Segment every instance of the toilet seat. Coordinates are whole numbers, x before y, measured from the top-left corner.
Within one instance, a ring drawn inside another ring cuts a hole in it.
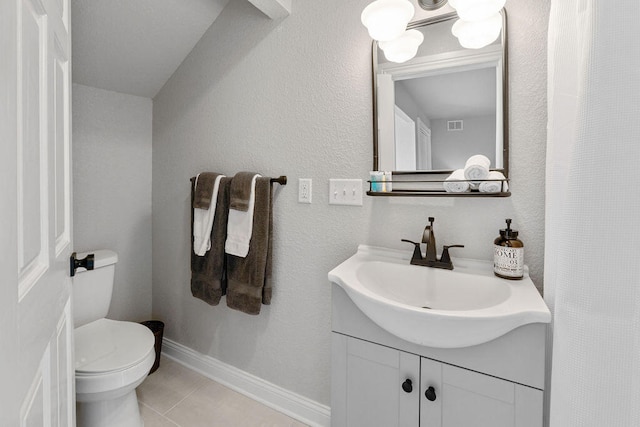
[[[90,375],[110,373],[124,370],[141,362],[153,348],[155,340],[152,332],[145,326],[132,322],[119,321],[103,318],[92,322],[75,329],[75,374]]]
[[[76,379],[76,394],[78,402],[88,402],[116,396],[124,392],[126,388],[136,387],[146,378],[155,360],[154,335],[147,327],[133,322],[126,322],[107,319],[100,319],[75,329]]]

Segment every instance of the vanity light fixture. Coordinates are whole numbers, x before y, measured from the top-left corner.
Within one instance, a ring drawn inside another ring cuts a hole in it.
[[[461,20],[468,21],[482,21],[500,12],[500,11],[504,6],[507,0],[449,0],[449,3],[456,11]]]
[[[502,28],[502,18],[499,11],[504,7],[506,0],[449,0],[449,4],[455,9],[460,19],[453,25],[452,30],[453,35],[457,37],[461,45],[466,48],[473,49],[478,49],[486,46],[495,41],[498,37]]]
[[[424,39],[423,33],[418,30],[412,29],[404,32],[401,36],[389,41],[379,43],[380,48],[383,50],[385,58],[391,62],[400,63],[406,62],[415,56],[420,45]]]
[[[367,28],[370,36],[379,42],[379,46],[384,52],[385,57],[391,62],[402,63],[414,57],[420,44],[424,41],[424,36],[417,30],[405,31],[408,23],[413,17],[415,9],[412,3],[408,0],[375,0],[364,9],[361,15],[361,21]]]
[[[361,15],[361,20],[364,26],[367,27],[369,34],[374,40],[381,41],[388,41],[396,38],[402,35],[405,31],[407,25],[414,15],[415,10],[413,5],[407,0],[375,0],[364,9]]]
[[[500,34],[502,27],[502,18],[500,14],[496,13],[488,18],[478,21],[468,21],[460,19],[455,22],[452,28],[452,34],[457,37],[462,47],[470,49],[478,49],[487,46],[496,40]]]
[[[419,46],[425,38],[418,30],[405,31],[408,24],[414,15],[415,9],[410,0],[375,0],[364,9],[361,15],[361,21],[368,30],[370,37],[377,41],[385,56],[391,62],[402,63],[412,59],[416,54]],[[493,43],[498,37],[502,28],[502,18],[499,11],[504,7],[506,0],[448,0],[448,2],[456,11],[460,19],[453,25],[452,34],[456,36],[463,47],[471,49],[478,49]],[[419,7],[426,10],[433,10],[443,6],[447,0],[418,0]]]

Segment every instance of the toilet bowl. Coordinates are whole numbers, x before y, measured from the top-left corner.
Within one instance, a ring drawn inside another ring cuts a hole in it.
[[[74,333],[75,343],[76,420],[78,427],[142,427],[143,423],[140,414],[135,390],[146,378],[155,360],[154,335],[147,327],[137,323],[113,320],[105,318],[111,298],[114,267],[117,257],[113,251],[92,251],[95,255],[94,270],[77,273],[74,279],[74,318],[76,322]]]

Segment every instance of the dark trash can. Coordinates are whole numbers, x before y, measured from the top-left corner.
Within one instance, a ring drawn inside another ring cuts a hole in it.
[[[155,349],[156,355],[154,363],[149,373],[150,374],[156,371],[159,367],[162,344],[164,325],[163,321],[153,320],[148,321],[140,322],[142,325],[146,326],[153,332],[155,339]]]

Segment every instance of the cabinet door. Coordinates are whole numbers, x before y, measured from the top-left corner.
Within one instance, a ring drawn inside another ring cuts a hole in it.
[[[420,408],[420,427],[440,427],[442,424],[442,404],[443,400],[442,387],[442,363],[427,359],[422,357],[421,362],[421,369]],[[427,398],[427,390],[433,393]]]
[[[370,427],[374,426],[395,427],[418,427],[419,419],[418,411],[419,403],[419,357],[393,349],[337,334],[334,334],[334,357],[332,393],[332,427]],[[402,388],[405,382],[406,391]]]
[[[484,427],[542,427],[542,391],[523,386],[483,374],[422,358],[421,365],[421,427],[461,427],[465,426]],[[433,387],[430,397],[436,399],[431,401],[424,395],[429,387]]]

